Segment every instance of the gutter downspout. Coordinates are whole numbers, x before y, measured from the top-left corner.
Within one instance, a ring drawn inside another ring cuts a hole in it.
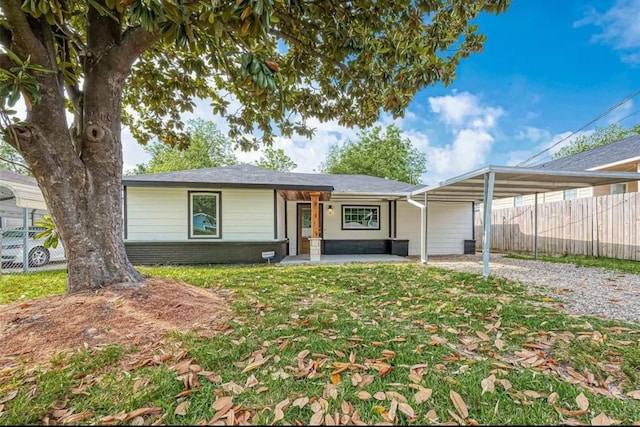
[[[421,246],[421,262],[425,265],[427,262],[426,237],[427,237],[426,222],[426,192],[425,195],[425,204],[422,204],[411,198],[411,194],[407,195],[407,202],[419,208],[421,212],[420,218],[421,216],[420,240]]]

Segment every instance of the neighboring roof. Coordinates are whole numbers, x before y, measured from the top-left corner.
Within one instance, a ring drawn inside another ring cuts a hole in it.
[[[629,160],[640,158],[640,135],[636,135],[618,141],[586,151],[557,159],[535,166],[535,168],[559,170],[589,170],[596,169],[600,167]]]
[[[34,178],[10,171],[6,170],[0,170],[0,200],[7,201],[15,197],[15,206],[8,204],[3,205],[2,216],[13,217],[19,217],[21,214],[20,208],[28,208],[42,210],[48,210],[41,191]]]
[[[527,194],[542,193],[582,187],[595,186],[631,181],[640,180],[640,174],[629,172],[596,171],[550,170],[535,168],[529,168],[502,166],[489,166],[443,181],[438,184],[415,190],[410,194],[415,195],[428,193],[428,200],[437,201],[464,201],[483,202],[485,175],[495,172],[494,199]]]
[[[389,194],[406,193],[415,186],[392,180],[363,175],[339,175],[285,172],[278,172],[246,164],[240,165],[153,174],[148,174],[123,177],[124,186],[174,186],[215,185],[221,187],[265,188],[292,190],[326,191],[364,193],[373,194]]]

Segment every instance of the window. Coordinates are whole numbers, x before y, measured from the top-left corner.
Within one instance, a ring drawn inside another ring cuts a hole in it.
[[[563,195],[563,200],[569,200],[576,199],[578,195],[578,190],[576,189],[570,189],[568,190],[564,190]]]
[[[189,212],[190,216],[189,229],[189,238],[220,238],[220,192],[189,192]]]
[[[625,183],[621,183],[617,184],[612,184],[611,187],[611,194],[623,194],[627,192],[627,184]]]
[[[522,206],[523,204],[523,196],[519,195],[514,197],[514,205],[515,207]]]
[[[380,230],[379,216],[380,206],[342,206],[342,229]]]

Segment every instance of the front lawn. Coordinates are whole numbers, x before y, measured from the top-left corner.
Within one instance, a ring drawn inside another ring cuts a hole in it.
[[[539,255],[538,260],[547,262],[566,263],[588,267],[598,267],[621,272],[636,274],[640,274],[640,262],[638,261],[607,258],[588,256],[573,255],[561,256]],[[509,258],[529,260],[534,260],[534,257],[530,255],[512,253],[505,256],[505,257]]]
[[[536,294],[517,284],[471,274],[455,273],[413,263],[401,264],[354,264],[330,266],[163,267],[139,269],[145,274],[176,279],[198,286],[230,290],[231,310],[226,319],[206,334],[173,335],[157,346],[155,356],[139,354],[137,348],[113,345],[97,350],[83,350],[72,356],[57,356],[50,365],[31,371],[24,367],[0,369],[0,424],[74,423],[91,424],[225,424],[285,425],[382,423],[423,425],[437,423],[522,425],[640,423],[640,326],[602,319],[568,316],[549,295]],[[44,273],[35,281],[32,276],[2,276],[0,291],[4,295],[9,280],[12,297],[3,302],[18,301],[33,285],[63,293],[62,273]],[[29,285],[20,290],[21,279]]]

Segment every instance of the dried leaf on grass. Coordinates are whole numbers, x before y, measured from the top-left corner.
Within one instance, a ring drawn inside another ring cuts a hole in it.
[[[602,413],[601,413],[595,417],[591,420],[591,425],[597,426],[595,425],[604,426],[609,426],[613,424],[613,420],[609,418],[606,414]]]
[[[458,393],[453,390],[450,390],[450,398],[459,414],[464,418],[468,418],[468,410],[467,406],[462,398]]]
[[[414,397],[415,403],[420,404],[426,401],[431,397],[432,393],[432,389],[422,389],[415,393]]]
[[[587,410],[589,406],[589,402],[585,395],[581,392],[576,398],[575,400],[577,405],[580,409],[585,411]]]
[[[317,426],[322,425],[324,419],[324,415],[322,411],[318,411],[313,414],[309,422],[310,427],[311,426]]]
[[[186,413],[190,405],[190,401],[187,400],[180,403],[176,408],[174,412],[175,415],[183,416],[187,414]]]

